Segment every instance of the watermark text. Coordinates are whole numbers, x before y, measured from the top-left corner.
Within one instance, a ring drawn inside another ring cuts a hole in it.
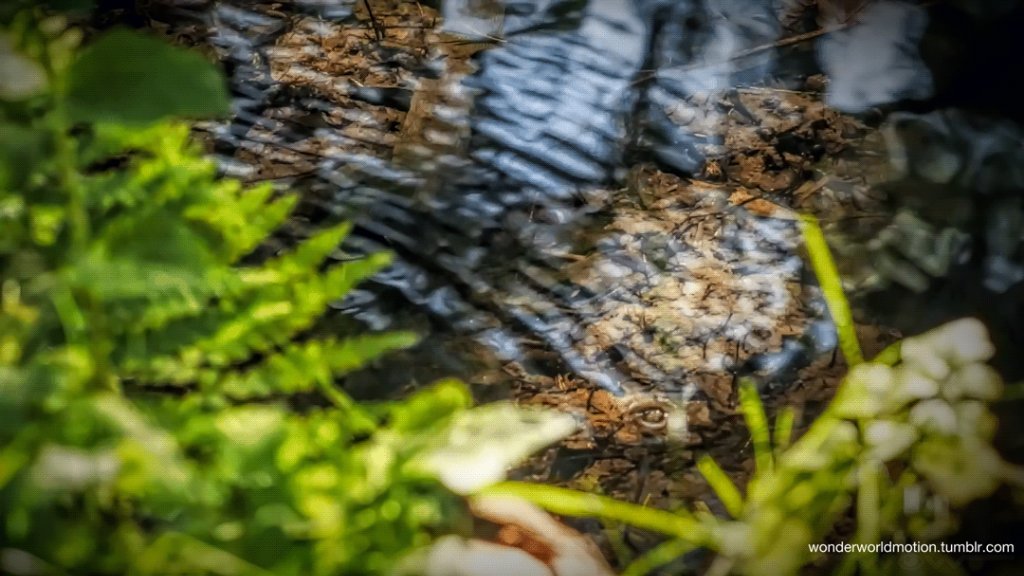
[[[952,543],[942,542],[909,542],[901,543],[884,541],[876,543],[850,543],[846,542],[828,543],[812,543],[808,545],[811,553],[835,554],[868,553],[886,554],[893,553],[932,553],[955,554],[1012,554],[1016,551],[1013,543],[993,543],[971,542]]]

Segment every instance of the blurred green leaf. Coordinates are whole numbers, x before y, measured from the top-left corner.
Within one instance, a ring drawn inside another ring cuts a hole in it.
[[[225,394],[237,400],[265,397],[278,393],[307,393],[320,388],[333,397],[335,378],[358,369],[388,352],[409,347],[417,341],[417,337],[409,333],[384,333],[355,337],[339,342],[320,340],[290,345],[248,370],[229,373],[215,384]],[[432,414],[436,418],[444,415],[433,408]]]
[[[579,425],[571,415],[549,410],[521,408],[509,403],[495,403],[457,414],[449,425],[432,439],[433,448],[417,459],[415,465],[438,476],[446,486],[457,493],[466,494],[476,492],[503,479],[507,470],[534,452],[573,433]]]
[[[698,469],[707,481],[729,514],[737,519],[743,512],[743,497],[739,490],[720,466],[710,456],[704,455],[697,463]]]
[[[773,468],[774,458],[771,447],[771,434],[765,409],[756,386],[751,379],[741,379],[739,391],[740,408],[742,412],[751,436],[754,452],[756,469],[766,474]]]
[[[913,466],[925,477],[936,493],[946,498],[955,506],[961,506],[976,499],[990,495],[1001,484],[1003,463],[995,449],[989,444],[973,439],[945,438],[926,438],[914,451],[912,459]]]
[[[815,275],[820,285],[830,313],[836,328],[841,349],[848,365],[853,368],[865,360],[857,337],[851,309],[843,291],[841,279],[825,238],[817,219],[809,215],[801,215],[800,222],[804,239]]]
[[[696,548],[693,543],[685,540],[672,539],[662,543],[649,550],[628,565],[620,576],[645,576],[674,561]]]
[[[172,117],[197,118],[223,117],[229,112],[230,102],[225,82],[214,66],[199,55],[136,32],[119,29],[106,34],[83,50],[69,71],[66,102],[70,119],[76,122],[115,122],[133,124],[146,124]]]
[[[708,456],[698,464],[734,519],[714,518],[709,512],[663,511],[554,487],[495,481],[531,453],[574,432],[579,423],[570,415],[501,403],[474,409],[467,385],[450,379],[422,389],[405,400],[358,404],[337,384],[339,377],[415,340],[413,334],[321,334],[311,329],[332,303],[390,262],[384,253],[341,263],[330,258],[349,230],[342,224],[324,227],[265,260],[260,245],[286,221],[298,198],[266,185],[250,189],[218,176],[182,123],[157,122],[165,117],[208,117],[228,110],[224,82],[203,58],[124,30],[105,35],[66,68],[82,34],[63,17],[26,9],[11,30],[25,50],[14,62],[36,70],[45,56],[57,96],[5,104],[0,130],[0,434],[0,564],[13,554],[36,573],[143,574],[387,574],[398,558],[444,534],[470,532],[466,494],[513,495],[564,515],[591,515],[664,533],[673,538],[632,568],[652,567],[698,546],[718,553],[714,568],[748,574],[794,574],[810,559],[807,543],[824,538],[857,501],[861,539],[900,534],[932,539],[948,535],[957,518],[934,503],[964,504],[1003,483],[1024,484],[1024,471],[1001,460],[990,443],[997,425],[988,403],[1000,395],[1002,385],[983,364],[993,351],[981,324],[965,320],[904,342],[902,357],[854,367],[833,403],[791,447],[794,413],[783,409],[776,418],[773,455],[765,407],[747,382],[739,392],[753,441],[757,466],[743,493]],[[851,363],[857,362],[855,335],[830,257],[810,221],[809,245]],[[921,494],[917,506],[906,506],[915,489]],[[858,564],[873,573],[877,557]]]
[[[772,438],[774,442],[774,447],[776,456],[790,446],[792,440],[796,417],[796,410],[789,406],[785,406],[777,413]]]
[[[547,485],[505,481],[488,487],[481,491],[480,496],[509,496],[526,500],[557,514],[584,517],[594,517],[620,521],[636,527],[676,537],[699,546],[706,546],[718,540],[712,533],[719,527],[706,524],[684,510],[671,512],[630,503],[603,496]],[[726,526],[739,525],[735,523]]]
[[[961,563],[947,555],[936,553],[903,553],[899,554],[888,555],[882,558],[881,567],[881,572],[886,575],[917,576],[965,576],[969,573],[964,569]]]
[[[461,499],[409,462],[444,448],[446,425],[473,403],[467,387],[454,381],[421,391],[409,401],[360,406],[336,384],[341,376],[417,339],[409,333],[319,336],[307,330],[360,281],[389,264],[385,253],[345,262],[328,260],[350,229],[345,223],[323,228],[271,258],[240,263],[288,219],[298,198],[267,185],[251,189],[217,176],[216,167],[191,140],[189,125],[156,121],[163,117],[216,113],[223,83],[213,68],[197,57],[129,32],[112,32],[84,51],[69,73],[68,114],[60,114],[58,99],[40,99],[0,124],[5,148],[0,193],[0,483],[0,538],[58,573],[384,574],[399,556],[466,521]],[[77,29],[65,29],[67,19],[26,11],[19,18],[42,54],[65,60],[76,50]]]
[[[93,9],[96,4],[95,0],[43,0],[42,4],[51,10],[65,12],[85,12]]]
[[[228,552],[182,533],[170,532],[160,537],[145,550],[135,562],[135,567],[138,573],[146,575],[191,574],[208,574],[222,576],[270,576],[274,573],[259,568]]]
[[[390,414],[391,428],[402,433],[417,433],[431,429],[456,414],[470,407],[473,402],[471,392],[465,384],[454,380],[443,380],[412,395],[405,401],[392,407]]]

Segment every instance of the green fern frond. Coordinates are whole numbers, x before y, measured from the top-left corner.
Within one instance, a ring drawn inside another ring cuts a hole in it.
[[[320,231],[305,240],[293,250],[268,261],[260,266],[240,269],[238,275],[242,287],[249,290],[273,285],[286,284],[308,277],[316,272],[318,268],[341,244],[351,230],[350,224],[344,223]]]
[[[418,340],[415,334],[397,332],[375,335],[367,335],[344,340],[339,342],[332,340],[316,340],[286,346],[284,350],[269,357],[257,366],[242,372],[228,373],[216,386],[219,391],[234,399],[250,399],[307,392],[333,386],[336,378],[360,368],[388,352],[409,347]]]
[[[273,196],[273,188],[269,185],[258,186],[243,190],[240,183],[233,181],[221,181],[211,188],[211,193],[204,203],[193,204],[184,211],[184,216],[192,221],[202,223],[219,236],[220,252],[226,263],[233,264],[253,250],[287,219],[298,199],[296,195]]]
[[[228,111],[227,94],[217,70],[198,56],[124,29],[99,35],[81,55],[75,53],[81,32],[19,0],[23,10],[12,23],[0,14],[0,58],[41,75],[30,105],[0,90],[0,330],[0,532],[6,549],[40,561],[28,571],[110,574],[182,572],[339,574],[385,574],[396,558],[456,524],[465,512],[435,474],[411,473],[407,462],[430,447],[427,432],[438,433],[438,417],[468,408],[470,391],[454,383],[421,391],[411,403],[358,404],[336,384],[337,378],[415,340],[411,333],[308,335],[330,305],[390,262],[382,253],[343,263],[330,260],[350,229],[344,224],[329,226],[268,259],[260,248],[290,217],[299,198],[266,185],[249,188],[218,176],[214,163],[203,156],[188,125],[165,120],[177,114],[208,118]],[[311,392],[329,401],[315,411],[293,411],[285,398]]]
[[[283,345],[298,333],[307,329],[323,314],[329,303],[336,301],[346,294],[359,282],[371,276],[389,263],[390,259],[387,254],[375,254],[364,259],[333,266],[321,275],[306,279],[270,286],[258,291],[255,299],[219,327],[216,332],[192,345],[213,366],[226,366],[245,359],[253,352],[263,352],[273,346]]]

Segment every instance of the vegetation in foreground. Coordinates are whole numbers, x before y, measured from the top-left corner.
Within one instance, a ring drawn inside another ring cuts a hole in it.
[[[391,350],[414,343],[408,333],[321,339],[300,337],[329,305],[388,262],[385,254],[345,263],[327,262],[348,231],[344,224],[326,228],[287,252],[253,265],[243,260],[287,218],[296,198],[216,178],[215,168],[190,141],[188,126],[172,119],[222,116],[230,105],[221,75],[200,57],[126,30],[108,33],[79,51],[81,33],[59,17],[28,11],[13,17],[0,36],[0,61],[7,73],[0,105],[3,154],[0,166],[0,511],[1,570],[15,574],[382,573],[405,551],[427,544],[435,534],[465,531],[467,518],[462,499],[440,481],[459,469],[457,443],[482,417],[533,431],[506,445],[505,456],[537,448],[568,432],[576,424],[567,416],[534,413],[499,404],[468,412],[471,396],[461,382],[442,382],[401,402],[359,406],[335,386],[336,379]],[[288,400],[301,396],[316,408],[292,410]],[[499,479],[508,461],[491,465]]]
[[[810,550],[810,545],[827,542],[838,522],[852,513],[857,523],[851,544],[875,544],[885,541],[901,544],[936,543],[957,530],[957,512],[972,501],[988,496],[1005,483],[1019,491],[1024,485],[1024,470],[1004,461],[991,444],[999,424],[988,406],[1002,397],[1003,383],[998,373],[985,363],[995,352],[983,325],[975,319],[959,320],[895,344],[870,362],[864,361],[854,330],[851,313],[822,232],[813,218],[803,218],[804,234],[814,267],[839,332],[840,346],[850,368],[830,406],[796,442],[792,442],[794,414],[783,410],[771,426],[754,384],[745,381],[739,392],[741,408],[749,428],[757,467],[743,494],[713,460],[705,458],[697,465],[731,516],[727,519],[688,511],[661,511],[553,487],[507,482],[484,489],[485,495],[517,495],[559,514],[600,517],[660,532],[670,539],[630,565],[623,574],[640,576],[694,549],[705,548],[717,554],[709,573],[759,575],[796,574],[805,566],[824,559]],[[911,552],[903,554],[853,553],[844,556],[836,569],[838,574],[965,574],[961,565],[947,554]]]
[[[0,53],[0,364],[0,569],[11,574],[290,574],[374,574],[391,572],[397,560],[447,534],[470,534],[467,502],[480,495],[527,499],[560,514],[599,516],[663,532],[671,540],[629,566],[627,574],[642,574],[696,547],[716,551],[715,573],[792,574],[814,559],[806,544],[823,541],[853,506],[859,542],[936,540],[952,533],[956,509],[1022,476],[990,446],[996,423],[987,406],[1002,393],[998,376],[984,363],[993,353],[981,325],[968,319],[911,339],[871,362],[862,362],[828,253],[813,222],[807,221],[808,240],[852,369],[829,410],[793,443],[792,413],[780,413],[772,427],[751,385],[739,395],[755,447],[757,470],[743,494],[710,459],[699,464],[731,516],[654,510],[554,487],[500,482],[505,468],[532,451],[571,432],[576,423],[566,416],[499,405],[474,408],[463,384],[445,381],[398,403],[358,404],[333,385],[338,377],[412,341],[410,334],[311,338],[304,333],[328,305],[388,262],[384,254],[343,264],[328,259],[348,231],[343,224],[324,229],[286,253],[252,264],[247,257],[287,218],[295,198],[217,178],[179,119],[223,116],[230,107],[221,77],[204,59],[130,32],[111,32],[80,48],[82,34],[61,16],[27,10],[4,16]],[[844,557],[839,570],[872,574],[910,572],[910,557],[861,554]],[[914,557],[920,573],[958,573],[948,557]]]

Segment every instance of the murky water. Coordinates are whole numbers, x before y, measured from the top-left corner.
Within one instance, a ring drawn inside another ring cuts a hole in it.
[[[830,364],[834,333],[802,256],[795,212],[812,212],[824,221],[849,288],[866,317],[912,333],[962,315],[980,315],[996,333],[1004,374],[1024,376],[1017,350],[1024,345],[1024,145],[1012,111],[993,98],[1014,68],[995,65],[965,76],[967,86],[996,86],[979,98],[966,98],[923,61],[930,54],[951,63],[949,45],[933,23],[970,21],[982,27],[1001,13],[974,14],[971,2],[825,2],[734,0],[449,0],[443,4],[394,0],[363,0],[256,2],[155,0],[148,24],[223,61],[235,92],[235,119],[200,127],[224,173],[254,182],[270,180],[303,196],[294,223],[275,240],[288,245],[326,222],[353,220],[357,229],[335,256],[346,260],[384,249],[396,253],[396,264],[335,305],[319,328],[330,332],[411,329],[425,335],[421,345],[345,379],[346,390],[360,398],[395,397],[438,378],[457,374],[472,384],[482,401],[501,396],[578,413],[589,426],[514,473],[517,478],[592,486],[618,498],[669,508],[681,502],[716,502],[693,468],[697,453],[707,453],[740,478],[750,446],[734,412],[736,374],[751,369],[765,380],[768,399],[805,407],[808,416],[829,399],[845,368]],[[869,355],[898,336],[883,327],[864,325],[860,334]],[[936,99],[913,114],[893,114],[907,99],[934,94]],[[945,109],[960,102],[975,107],[966,114]]]
[[[191,24],[229,67],[236,93],[236,120],[209,128],[226,173],[253,180],[272,179],[303,192],[309,227],[327,219],[354,219],[358,229],[338,257],[388,249],[398,254],[397,264],[336,307],[342,314],[374,330],[410,327],[433,335],[388,379],[422,381],[452,370],[471,378],[483,357],[549,376],[567,373],[618,395],[659,397],[676,406],[725,386],[749,359],[768,354],[756,366],[773,372],[807,351],[792,344],[823,312],[802,262],[792,209],[811,210],[835,222],[893,212],[873,191],[891,178],[886,153],[861,121],[835,113],[829,106],[860,112],[878,104],[927,95],[935,85],[914,48],[927,27],[927,10],[900,2],[879,2],[860,16],[866,26],[849,26],[832,13],[837,30],[802,44],[786,44],[786,10],[773,2],[632,0],[476,2],[450,0],[440,10],[410,2],[374,1],[372,19],[363,2],[215,3],[162,15],[183,30]],[[993,224],[1006,233],[990,269],[1001,267],[1001,294],[1020,283],[1020,223],[1011,217]],[[806,69],[816,61],[832,75],[823,99],[806,89]],[[381,393],[380,372],[351,384],[368,394]],[[1020,155],[1013,130],[997,141],[1011,161]],[[828,330],[817,330],[819,352],[829,349]],[[949,133],[945,122],[928,133]]]
[[[386,42],[334,66],[369,65],[358,72],[334,69],[324,56],[345,56],[345,46],[366,32],[343,13],[340,22],[318,17],[292,19],[285,28],[271,17],[222,5],[215,13],[216,46],[234,63],[239,96],[238,122],[217,132],[218,141],[237,148],[227,165],[247,170],[257,156],[260,164],[314,175],[329,187],[320,200],[334,216],[357,220],[360,231],[346,248],[357,252],[389,249],[401,255],[397,264],[339,307],[377,330],[400,326],[410,307],[428,312],[433,323],[484,343],[499,360],[525,362],[536,343],[558,354],[560,369],[621,395],[654,384],[692,393],[688,372],[723,372],[769,345],[779,321],[798,306],[791,293],[800,273],[793,222],[749,219],[727,202],[728,190],[711,190],[698,202],[707,213],[689,241],[674,236],[672,227],[693,216],[691,205],[665,206],[667,222],[644,218],[638,205],[621,211],[628,149],[635,143],[687,173],[700,171],[704,158],[697,145],[720,145],[723,138],[696,134],[678,125],[666,130],[660,100],[703,92],[705,102],[731,82],[730,54],[772,37],[763,27],[742,41],[726,20],[738,12],[713,13],[685,3],[595,0],[568,10],[561,3],[537,4],[534,12],[496,20],[450,2],[443,27],[423,33],[424,56],[389,51]],[[421,115],[428,124],[416,134],[396,134],[387,115],[339,106],[332,99],[383,101],[386,91],[417,90],[434,75],[433,98]],[[471,62],[451,48],[446,31],[463,31],[490,25],[484,36],[507,35],[500,46],[480,51]],[[722,283],[741,265],[745,280],[700,305],[694,293]],[[281,93],[283,85],[296,92],[279,113],[255,112]],[[306,126],[288,106],[311,109],[329,126]],[[642,336],[632,345],[622,332],[633,330]],[[701,361],[684,360],[697,347]]]

